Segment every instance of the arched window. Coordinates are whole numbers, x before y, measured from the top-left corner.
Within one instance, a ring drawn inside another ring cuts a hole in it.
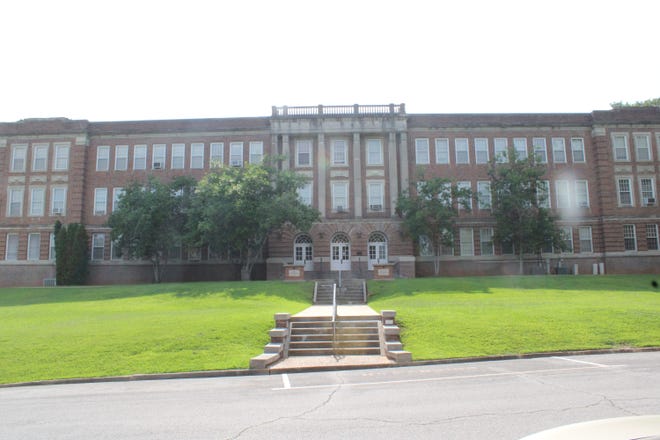
[[[368,270],[373,270],[373,265],[376,264],[387,263],[388,261],[387,239],[384,233],[376,231],[370,234],[368,240]]]
[[[295,238],[294,243],[294,264],[300,265],[304,265],[304,270],[313,270],[313,246],[311,237],[307,234],[300,234]]]

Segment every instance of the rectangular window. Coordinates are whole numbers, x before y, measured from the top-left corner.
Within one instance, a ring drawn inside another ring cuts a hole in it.
[[[7,211],[7,217],[21,217],[23,214],[23,210],[24,188],[8,188]]]
[[[123,257],[123,251],[116,241],[111,241],[110,246],[111,244],[111,254],[110,258],[113,260],[121,260]]]
[[[501,251],[503,255],[510,255],[514,254],[515,249],[511,240],[505,240],[501,242]]]
[[[514,150],[516,154],[516,158],[519,159],[526,159],[528,156],[527,143],[527,139],[525,138],[514,138],[513,141]]]
[[[55,234],[51,232],[49,236],[49,255],[48,259],[52,261],[56,259],[55,237]]]
[[[647,250],[659,250],[658,243],[658,228],[657,224],[646,224],[646,230]]]
[[[488,139],[486,138],[474,138],[475,156],[475,162],[478,164],[486,164],[489,162],[489,158]]]
[[[301,167],[310,167],[312,164],[312,140],[296,140],[296,166]]]
[[[636,234],[635,225],[626,224],[628,225],[623,225],[624,247],[624,251],[637,251],[636,238]]]
[[[172,144],[171,159],[171,169],[185,169],[185,144],[176,143],[178,144]]]
[[[99,216],[106,215],[107,209],[107,188],[95,188],[94,211],[94,215]]]
[[[383,182],[368,182],[368,210],[372,212],[382,212],[384,204],[383,199],[383,190],[384,186]]]
[[[565,138],[552,138],[553,160],[554,163],[566,163]]]
[[[461,197],[457,199],[458,203],[458,209],[466,209],[465,207],[472,209],[472,197]],[[471,181],[458,181],[457,184],[457,188],[460,190],[471,190]]]
[[[548,180],[538,181],[537,190],[537,202],[539,207],[544,208],[550,209],[551,207],[550,187],[550,183]]]
[[[493,228],[481,228],[480,231],[480,243],[481,255],[489,256],[494,255]]]
[[[133,170],[145,170],[147,161],[147,145],[135,145],[134,147]]]
[[[420,235],[418,243],[419,249],[419,256],[434,256],[433,246],[431,241],[428,236],[424,235]]]
[[[446,138],[435,138],[435,142],[436,164],[450,164],[449,144],[449,140]]]
[[[623,134],[613,134],[612,137],[614,160],[617,161],[629,161],[629,152],[628,148],[627,135]]]
[[[298,189],[298,195],[301,200],[305,205],[312,206],[312,182],[307,182],[309,183],[305,183],[302,187]]]
[[[383,156],[382,143],[380,139],[367,139],[366,143],[367,149],[367,165],[383,165]]]
[[[632,190],[631,183],[631,178],[619,178],[617,181],[619,202],[619,206],[633,206]]]
[[[535,137],[532,141],[533,145],[534,154],[535,158],[538,163],[547,163],[547,151],[546,138]]]
[[[249,144],[249,164],[261,164],[263,157],[263,142],[259,141],[251,141]]]
[[[91,260],[104,260],[105,234],[101,233],[93,233],[92,236],[92,245]]]
[[[578,227],[578,231],[580,247],[580,253],[589,253],[593,252],[592,237],[592,229],[589,225],[584,227]]]
[[[652,206],[656,205],[655,183],[654,178],[640,178],[640,194],[641,198],[642,206]]]
[[[48,144],[34,144],[33,147],[33,153],[32,170],[36,172],[43,172],[47,170],[48,162]]]
[[[157,170],[165,168],[166,152],[166,144],[154,144],[152,148],[152,169]]]
[[[561,236],[564,241],[566,245],[566,249],[562,252],[570,253],[574,253],[573,234],[572,227],[568,226],[562,226],[564,227],[560,227],[561,235]]]
[[[112,212],[116,210],[118,206],[120,198],[123,196],[124,192],[123,188],[117,187],[113,189]]]
[[[115,148],[115,164],[114,168],[117,170],[123,171],[128,169],[128,145],[117,145]]]
[[[210,143],[210,168],[216,168],[222,166],[224,163],[224,143]]]
[[[14,145],[12,147],[11,172],[25,172],[26,165],[27,145]]]
[[[455,138],[455,164],[469,164],[469,144],[467,138]]]
[[[477,181],[478,197],[478,209],[491,209],[492,203],[491,185],[490,181]]]
[[[585,149],[584,144],[584,138],[571,138],[572,159],[574,163],[582,163],[586,161]]]
[[[333,204],[332,208],[334,212],[344,212],[348,210],[348,182],[332,182],[332,202]]]
[[[110,147],[108,146],[97,146],[97,150],[96,171],[108,171],[109,167]]]
[[[589,201],[588,180],[575,180],[575,202],[577,207],[582,208],[586,208],[590,206]]]
[[[346,141],[342,140],[334,140],[332,143],[332,165],[347,165],[347,145]]]
[[[204,143],[191,143],[190,166],[191,169],[204,169]]]
[[[497,163],[508,163],[508,142],[507,138],[494,138],[494,152]]]
[[[649,134],[635,134],[633,138],[634,142],[636,157],[637,161],[652,161]]]
[[[35,261],[40,259],[40,245],[41,233],[30,233],[28,236],[28,244],[27,259],[31,261]]]
[[[565,209],[570,208],[569,187],[569,182],[566,180],[555,180],[556,204],[556,208]]]
[[[416,164],[430,164],[429,141],[427,138],[419,138],[415,139],[416,155]]]
[[[6,237],[6,249],[5,260],[10,261],[14,261],[18,260],[18,255],[19,235],[14,233],[9,233]]]
[[[460,256],[474,256],[474,247],[473,228],[459,228],[460,250]]]
[[[30,203],[30,207],[29,216],[44,216],[45,198],[45,188],[31,188]]]
[[[55,151],[53,167],[54,170],[59,171],[67,170],[69,165],[69,158],[70,146],[67,144],[55,144]]]
[[[66,215],[66,209],[67,187],[52,187],[51,208],[51,215]]]

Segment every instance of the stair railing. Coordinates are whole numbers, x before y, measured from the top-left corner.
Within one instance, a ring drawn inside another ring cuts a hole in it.
[[[318,285],[318,281],[315,281],[314,288],[313,300],[313,304],[316,304],[317,300]]]
[[[363,300],[364,304],[367,304],[367,294],[366,281],[364,281],[362,282]]]
[[[332,338],[333,353],[335,356],[337,351],[336,344],[336,334],[337,312],[337,285],[333,283],[333,292],[332,315],[332,329],[333,333]]]

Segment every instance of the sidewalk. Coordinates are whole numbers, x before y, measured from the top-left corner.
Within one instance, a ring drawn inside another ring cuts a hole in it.
[[[337,308],[337,312],[338,318],[361,318],[359,317],[374,318],[381,315],[367,305],[339,305]],[[294,318],[323,317],[332,317],[332,305],[314,305],[292,316]]]

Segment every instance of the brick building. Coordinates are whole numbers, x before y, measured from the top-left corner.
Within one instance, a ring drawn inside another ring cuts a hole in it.
[[[572,250],[558,254],[549,249],[540,258],[531,255],[525,265],[526,273],[553,272],[560,267],[583,274],[597,270],[609,273],[656,273],[659,265],[657,179],[660,165],[660,108],[635,108],[578,114],[407,114],[402,105],[350,106],[274,107],[270,117],[153,121],[107,122],[74,121],[62,118],[25,120],[0,124],[0,242],[0,285],[39,285],[54,276],[52,228],[55,221],[84,223],[90,235],[90,284],[145,282],[152,280],[149,262],[125,260],[111,242],[105,222],[124,186],[131,180],[144,180],[149,174],[167,180],[179,174],[201,178],[217,161],[233,167],[260,161],[263,155],[282,154],[288,158],[282,165],[312,178],[299,195],[321,212],[322,221],[300,234],[278,234],[270,238],[264,261],[255,268],[254,278],[280,279],[291,264],[304,269],[305,278],[320,277],[339,270],[360,278],[374,277],[374,266],[387,266],[398,278],[431,275],[433,265],[426,246],[404,236],[394,209],[399,192],[408,188],[418,174],[446,177],[484,196],[489,194],[488,161],[513,149],[520,154],[535,155],[547,165],[548,206],[558,215]],[[440,275],[517,274],[518,264],[512,250],[492,242],[493,222],[486,198],[481,197],[470,212],[461,212],[453,249],[444,249]],[[167,281],[237,279],[239,270],[231,260],[202,249],[175,248],[169,254]]]

